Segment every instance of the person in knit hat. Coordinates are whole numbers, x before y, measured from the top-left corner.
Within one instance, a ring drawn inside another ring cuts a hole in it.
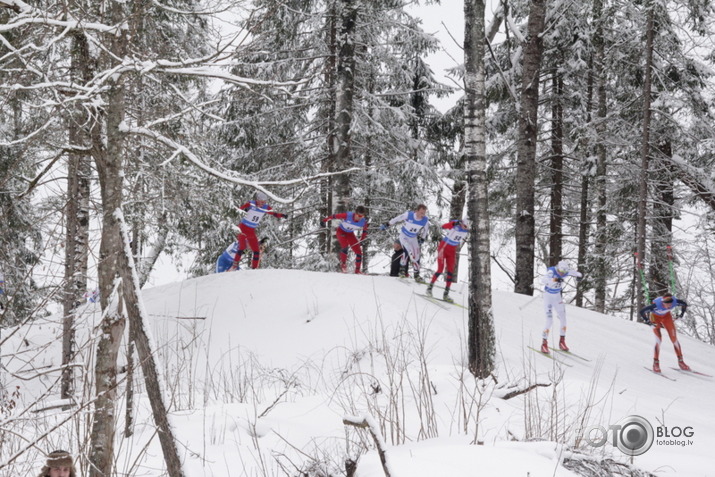
[[[46,463],[38,477],[77,477],[77,474],[73,462],[72,456],[67,451],[61,450],[56,450],[48,453]]]

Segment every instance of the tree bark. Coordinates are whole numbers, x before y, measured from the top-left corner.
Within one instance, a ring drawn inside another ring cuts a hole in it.
[[[552,107],[552,119],[551,140],[552,148],[551,169],[552,181],[550,202],[551,206],[550,211],[549,257],[548,261],[550,266],[556,265],[563,257],[562,245],[563,237],[563,166],[564,162],[563,145],[563,108],[561,100],[563,92],[563,80],[556,67],[552,79],[553,102]]]
[[[594,35],[596,88],[597,114],[596,128],[597,137],[596,152],[597,160],[595,186],[595,192],[597,200],[596,225],[593,268],[594,272],[594,306],[596,311],[604,313],[606,301],[606,283],[609,275],[608,268],[610,261],[606,256],[608,240],[607,227],[607,152],[605,147],[606,137],[606,73],[604,64],[605,58],[605,44],[602,14],[603,14],[603,0],[595,0],[594,5],[594,21],[598,22]]]
[[[591,166],[590,153],[591,147],[589,139],[585,136],[580,147],[584,161],[581,183],[580,204],[578,251],[578,264],[583,267],[587,262],[586,258],[589,247],[590,216],[591,216],[589,199],[591,179]],[[589,76],[587,82],[587,91],[586,120],[587,124],[591,123],[592,119],[593,96],[594,82],[594,60],[590,61]],[[585,286],[577,286],[575,300],[576,306],[581,307],[583,306]],[[598,17],[594,13],[594,19]]]
[[[653,236],[651,242],[649,276],[654,295],[661,295],[667,292],[675,293],[674,284],[670,282],[668,248],[672,243],[672,234],[675,196],[674,191],[674,174],[671,160],[672,154],[672,144],[670,140],[663,140],[657,145],[658,157],[656,162],[658,169],[655,175],[655,185],[657,192],[653,207]]]
[[[653,5],[649,1],[648,6],[646,29],[645,62],[644,68],[645,74],[643,90],[643,103],[642,114],[643,114],[640,175],[639,184],[639,197],[637,215],[636,240],[637,252],[641,262],[645,262],[648,182],[647,183],[650,151],[650,140],[652,80],[653,44],[654,32],[654,18]],[[644,292],[640,286],[636,298],[636,309],[640,309],[649,297],[644,297]],[[639,274],[638,270],[634,268],[634,274]]]
[[[537,118],[539,94],[539,79],[543,46],[542,34],[545,22],[546,0],[531,0],[527,34],[523,49],[522,86],[518,124],[517,166],[516,179],[516,219],[515,236],[516,246],[515,293],[533,295],[534,267],[535,221],[534,215],[535,205],[536,148],[538,128]]]
[[[63,322],[61,398],[66,399],[74,395],[73,376],[73,366],[68,366],[74,358],[75,348],[75,312],[78,306],[82,304],[87,282],[89,226],[89,207],[91,166],[89,153],[68,152],[68,168],[67,201],[65,210],[66,224],[65,267],[65,284],[63,302]],[[79,31],[72,36],[71,79],[73,83],[85,84],[91,80],[91,61],[86,36]],[[76,105],[68,114],[68,134],[70,147],[79,149],[88,146],[89,139],[86,127],[90,120],[82,105]]]
[[[104,117],[106,117],[107,147],[104,146],[100,123],[93,127],[93,154],[97,167],[103,205],[102,235],[100,244],[99,277],[100,301],[104,317],[101,323],[102,333],[98,344],[95,370],[96,394],[95,410],[92,422],[90,460],[90,477],[102,477],[112,475],[112,469],[114,453],[115,420],[115,408],[117,389],[117,356],[125,326],[125,320],[120,304],[121,300],[117,285],[117,253],[121,248],[119,227],[114,212],[120,208],[122,199],[122,176],[123,178],[121,139],[118,128],[124,116],[124,94],[122,84],[116,81],[111,84],[107,96],[107,106]]]
[[[465,28],[464,50],[465,58],[465,86],[466,98],[464,108],[465,152],[469,196],[468,205],[468,216],[471,222],[470,247],[470,275],[468,340],[469,370],[477,378],[484,379],[493,372],[495,365],[495,341],[492,308],[490,260],[490,229],[488,203],[488,187],[485,136],[485,68],[484,64],[485,44],[485,5],[483,0],[464,0]]]
[[[357,6],[355,0],[341,0],[341,6],[339,10],[340,26],[338,40],[337,75],[336,130],[336,140],[337,144],[336,161],[338,170],[348,169],[352,164],[351,149],[351,129],[353,113],[354,77],[356,63],[355,58],[355,36],[357,20]],[[349,208],[351,193],[350,174],[342,174],[336,178],[336,189],[337,196],[336,212],[346,212]]]
[[[136,345],[137,352],[144,376],[146,388],[152,410],[154,421],[159,431],[158,435],[169,475],[173,477],[185,476],[175,440],[174,433],[168,418],[168,409],[164,401],[166,394],[163,392],[158,370],[146,329],[147,317],[141,300],[139,278],[129,245],[130,238],[120,209],[116,209],[115,216],[119,216],[120,234],[123,246],[117,255],[117,268],[122,277],[124,299],[132,333],[132,338]]]
[[[94,116],[97,120],[92,123],[90,132],[93,158],[97,167],[102,203],[102,230],[98,268],[98,277],[103,318],[100,325],[103,331],[98,343],[95,370],[96,399],[90,438],[90,477],[104,477],[113,475],[114,445],[116,429],[117,357],[126,323],[122,309],[117,271],[117,256],[122,247],[118,222],[114,212],[121,208],[124,171],[122,166],[123,150],[123,137],[118,128],[125,118],[125,91],[124,80],[121,76],[109,81],[104,100],[105,107],[96,109]],[[125,57],[127,46],[126,30],[122,30],[121,34],[111,36],[108,41],[110,50],[119,58]],[[108,10],[108,20],[118,22],[123,18],[121,4],[115,3]],[[107,58],[108,63],[114,60]]]
[[[321,166],[321,172],[331,172],[335,171],[336,160],[335,156],[338,149],[336,134],[336,105],[337,101],[336,94],[337,46],[337,12],[333,1],[330,6],[327,17],[327,27],[326,38],[329,54],[325,64],[324,77],[329,93],[329,101],[326,107],[327,141],[326,156]],[[327,217],[333,213],[334,178],[330,176],[321,180],[321,196],[324,202],[321,212],[321,218]],[[328,227],[325,234],[320,234],[319,240],[320,248],[327,257],[331,253],[331,243],[330,228]]]

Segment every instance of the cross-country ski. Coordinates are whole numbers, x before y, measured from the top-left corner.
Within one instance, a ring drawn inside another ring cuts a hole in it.
[[[653,369],[645,366],[643,367],[651,373],[661,377],[667,379],[671,381],[676,381],[676,379],[667,375],[666,375],[661,372],[654,371]]]

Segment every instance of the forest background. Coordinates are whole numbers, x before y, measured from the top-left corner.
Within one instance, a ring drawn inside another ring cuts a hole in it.
[[[452,81],[437,80],[426,58],[443,48],[406,3],[392,0],[355,0],[111,2],[1,0],[0,5],[0,272],[4,275],[2,327],[26,323],[61,304],[65,322],[64,364],[73,357],[72,314],[96,288],[103,309],[109,349],[124,331],[125,310],[116,304],[117,275],[141,288],[159,257],[194,257],[186,271],[191,277],[209,273],[219,252],[232,240],[239,206],[258,189],[268,194],[275,208],[290,215],[286,222],[263,221],[261,232],[272,240],[264,267],[335,270],[335,243],[319,226],[319,218],[363,204],[376,225],[421,202],[429,202],[435,224],[469,213],[475,219],[471,254],[479,238],[491,244],[479,250],[513,282],[515,293],[533,294],[537,270],[567,257],[587,276],[576,289],[574,304],[629,318],[650,297],[670,288],[697,306],[684,318],[682,330],[708,343],[715,342],[712,237],[715,190],[713,183],[713,7],[709,1],[502,1],[491,6],[478,43],[483,49],[483,176],[473,173],[474,142],[466,131],[471,103],[460,91],[469,82],[471,45],[465,37],[464,62],[449,71]],[[365,268],[385,266],[371,259],[391,246],[392,236],[376,234],[366,244]],[[432,103],[450,94],[458,97],[455,107],[441,112]],[[67,398],[73,391],[71,367],[65,368],[62,393]],[[480,215],[472,192],[481,186],[488,188]],[[438,237],[437,227],[426,251],[434,251]],[[489,280],[489,263],[476,263]]]

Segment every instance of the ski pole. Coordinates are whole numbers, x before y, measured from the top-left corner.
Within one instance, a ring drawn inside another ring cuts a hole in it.
[[[646,304],[651,302],[648,284],[645,277],[643,269],[643,265],[640,260],[638,252],[635,252],[634,254],[636,262],[636,266],[639,272],[644,293],[646,300]]]
[[[541,296],[537,294],[536,294],[524,304],[518,308],[521,311],[531,304],[532,303],[538,298]]]
[[[669,264],[670,282],[671,280],[670,289],[670,293],[676,293],[676,280],[673,263],[673,255],[672,248],[669,244],[667,247],[667,255]]]

